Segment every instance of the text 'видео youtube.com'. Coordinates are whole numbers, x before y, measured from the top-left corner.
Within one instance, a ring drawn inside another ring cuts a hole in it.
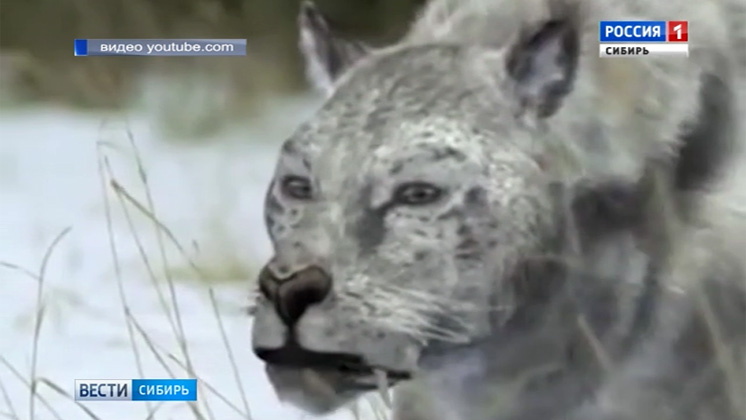
[[[247,39],[74,39],[74,56],[246,56]]]

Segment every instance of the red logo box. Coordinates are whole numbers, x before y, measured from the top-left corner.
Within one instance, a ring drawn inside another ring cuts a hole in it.
[[[667,21],[667,42],[688,42],[688,21]]]

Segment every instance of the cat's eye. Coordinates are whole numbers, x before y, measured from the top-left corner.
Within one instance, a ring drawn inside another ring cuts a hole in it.
[[[439,187],[429,183],[423,182],[410,182],[401,185],[395,190],[393,200],[398,204],[414,206],[431,204],[437,202],[444,194],[444,190]]]
[[[308,200],[312,198],[313,192],[311,181],[305,177],[293,175],[289,175],[282,178],[280,186],[283,194],[294,199],[301,200]]]

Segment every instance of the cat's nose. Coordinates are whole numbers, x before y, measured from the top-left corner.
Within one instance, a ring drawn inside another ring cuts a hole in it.
[[[274,275],[269,266],[265,266],[260,273],[258,281],[261,292],[268,300],[274,303],[277,312],[285,323],[289,326],[294,325],[308,308],[323,301],[330,292],[332,285],[332,280],[329,274],[317,266],[312,266],[296,272],[283,280]]]

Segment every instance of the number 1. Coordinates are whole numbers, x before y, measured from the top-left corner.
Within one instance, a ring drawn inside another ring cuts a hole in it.
[[[673,27],[674,32],[676,32],[676,36],[678,40],[682,39],[681,28],[682,30],[682,26],[683,25],[679,24]]]

